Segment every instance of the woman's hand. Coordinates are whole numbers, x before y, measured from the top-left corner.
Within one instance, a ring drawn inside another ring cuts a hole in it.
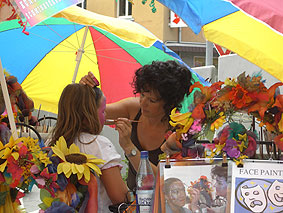
[[[181,151],[181,148],[177,145],[179,145],[177,141],[176,140],[176,134],[175,132],[171,134],[166,141],[162,144],[161,149],[162,151],[168,155],[172,155]]]
[[[84,85],[88,85],[92,87],[96,86],[97,84],[97,82],[93,79],[96,79],[93,73],[92,72],[88,72],[88,75],[86,75],[80,79],[82,80],[79,81],[79,83]]]
[[[119,133],[119,141],[120,145],[124,150],[131,146],[132,146],[132,142],[130,137],[131,137],[132,126],[130,120],[126,118],[118,118],[115,124],[115,128]]]

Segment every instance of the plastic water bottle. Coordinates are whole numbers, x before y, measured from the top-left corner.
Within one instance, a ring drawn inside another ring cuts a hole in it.
[[[141,158],[139,168],[136,177],[136,183],[137,189],[136,193],[137,213],[147,213],[151,211],[152,201],[153,200],[154,184],[155,183],[154,176],[148,157],[148,151],[141,151]]]

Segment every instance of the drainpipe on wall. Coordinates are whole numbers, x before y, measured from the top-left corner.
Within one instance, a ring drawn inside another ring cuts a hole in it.
[[[182,29],[180,26],[178,29],[178,43],[181,43],[182,41]]]
[[[213,65],[213,43],[208,41],[206,41],[206,57],[205,64],[206,66]]]

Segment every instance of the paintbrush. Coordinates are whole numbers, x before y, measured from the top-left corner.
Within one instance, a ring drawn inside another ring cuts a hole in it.
[[[115,119],[106,119],[106,122],[115,122],[113,123],[117,122],[117,119],[113,120]],[[140,122],[142,121],[132,120],[129,119],[130,122]]]

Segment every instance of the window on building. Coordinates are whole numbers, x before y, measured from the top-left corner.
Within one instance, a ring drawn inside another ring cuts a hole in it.
[[[129,1],[128,3],[128,0],[118,0],[118,17],[121,18],[131,18],[132,16],[132,5]]]

